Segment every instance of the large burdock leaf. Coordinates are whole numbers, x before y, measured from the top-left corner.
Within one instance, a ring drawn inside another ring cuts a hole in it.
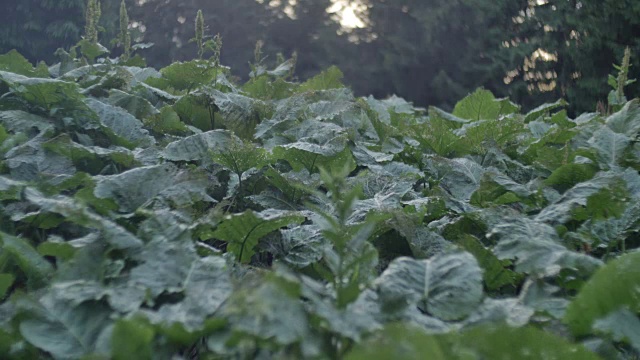
[[[109,92],[109,98],[106,100],[112,105],[117,106],[126,110],[132,115],[138,119],[144,119],[159,112],[148,100],[138,95],[132,94],[116,89],[111,89]]]
[[[303,341],[309,334],[310,328],[303,304],[300,300],[301,295],[301,286],[297,279],[290,276],[282,275],[272,272],[261,280],[259,284],[251,287],[247,286],[234,292],[225,305],[223,313],[229,320],[230,325],[234,331],[244,333],[260,339],[268,340],[272,343],[285,345]]]
[[[227,250],[231,252],[236,256],[238,260],[244,263],[248,263],[255,252],[254,248],[262,237],[274,231],[292,224],[299,224],[304,221],[304,217],[296,212],[273,210],[268,210],[261,212],[256,212],[248,210],[243,213],[227,216],[214,232],[211,236],[218,239],[228,242]]]
[[[578,336],[588,335],[594,322],[599,319],[611,315],[611,313],[625,308],[636,315],[640,313],[640,251],[624,255],[612,261],[597,271],[581,289],[576,298],[572,301],[567,309],[564,319],[574,334]]]
[[[484,174],[487,170],[474,161],[466,158],[457,158],[452,160],[441,158],[433,158],[433,166],[437,173],[428,175],[435,175],[440,178],[440,186],[446,191],[451,194],[454,198],[468,202],[475,191],[479,189]]]
[[[344,75],[337,67],[333,66],[321,73],[308,80],[299,87],[296,91],[296,93],[300,93],[308,91],[314,91],[335,89],[344,87],[341,81]]]
[[[130,279],[131,283],[138,285],[144,286],[151,295],[155,297],[165,291],[170,292],[177,292],[182,291],[184,282],[191,270],[193,262],[197,259],[197,255],[193,246],[190,242],[179,240],[169,241],[159,237],[146,244],[140,253],[135,255],[135,259],[142,264],[132,269]]]
[[[73,141],[68,134],[64,133],[44,143],[42,148],[66,157],[71,160],[76,167],[82,171],[92,174],[98,174],[106,167],[112,164],[117,164],[125,168],[130,168],[134,163],[134,156],[132,152],[125,148],[118,148],[106,149],[101,147],[91,146],[84,146]]]
[[[203,133],[190,136],[168,144],[163,153],[164,158],[171,161],[202,161],[206,159],[211,159],[211,152],[218,152],[228,148],[234,140],[238,141],[240,140],[230,132],[222,130],[214,130]]]
[[[14,49],[3,55],[0,55],[0,71],[6,71],[30,77],[40,77],[49,78],[49,73],[47,67],[42,63],[35,69],[28,60],[17,51]]]
[[[600,165],[603,170],[616,169],[626,149],[631,143],[631,138],[623,134],[616,133],[609,128],[610,127],[603,126],[593,134],[593,137],[589,140],[589,144],[596,150],[597,159]]]
[[[7,260],[12,260],[27,277],[30,285],[40,286],[45,284],[46,280],[51,274],[53,270],[53,266],[47,261],[28,243],[26,239],[12,236],[0,231],[0,267],[4,267]]]
[[[505,325],[495,326],[483,326],[460,332],[441,335],[428,335],[421,329],[405,324],[392,324],[357,346],[347,355],[346,359],[353,360],[413,359],[417,360],[426,358],[433,359],[461,360],[466,359],[512,359],[535,360],[543,359],[552,360],[598,360],[598,356],[579,345],[571,344],[561,338],[532,327],[513,328]]]
[[[326,250],[329,246],[328,242],[317,228],[311,225],[303,225],[289,229],[281,229],[282,239],[278,245],[277,254],[287,263],[294,267],[303,268],[320,260]]]
[[[159,198],[159,200],[168,202],[171,206],[182,207],[200,201],[213,202],[214,200],[206,194],[206,189],[209,184],[207,177],[188,170],[181,170],[171,163],[136,168],[117,175],[97,177],[98,181],[94,191],[95,197],[107,199],[112,199],[119,205],[122,212],[132,212],[154,199]]]
[[[565,223],[574,217],[578,211],[602,218],[611,217],[609,216],[599,216],[601,213],[619,216],[623,213],[620,208],[626,201],[627,191],[626,186],[620,175],[612,172],[600,172],[594,176],[591,180],[579,183],[568,190],[551,204],[543,209],[535,218],[536,221],[557,224]],[[583,216],[583,220],[587,220],[588,217]]]
[[[382,300],[391,304],[423,302],[424,310],[431,315],[444,320],[460,320],[471,314],[480,303],[483,297],[482,282],[482,270],[473,256],[467,253],[457,253],[439,256],[435,256],[431,259],[417,260],[406,257],[394,259],[380,277],[375,281]]]
[[[630,344],[636,351],[640,351],[640,318],[635,314],[624,307],[623,309],[614,312],[607,316],[596,321],[593,327],[600,332],[609,333],[615,341],[624,341]]]
[[[413,325],[399,324],[392,324],[385,327],[383,330],[376,333],[368,339],[355,346],[352,351],[347,354],[346,360],[383,360],[390,359],[419,360],[427,358],[434,360],[449,360],[453,358],[448,357],[447,350],[436,337],[427,334],[421,329]]]
[[[606,119],[607,126],[617,133],[624,134],[632,138],[636,136],[640,130],[640,108],[640,99],[635,99],[626,103],[624,107],[619,111],[613,114]]]
[[[125,360],[134,358],[140,360],[152,359],[153,350],[152,349],[152,344],[155,333],[153,328],[139,320],[133,320],[120,319],[115,324],[111,338],[112,350],[112,355],[114,360]]]
[[[161,85],[167,85],[176,90],[188,90],[197,88],[197,87],[211,83],[215,77],[218,71],[215,67],[212,67],[208,61],[202,60],[194,60],[186,62],[176,62],[160,70],[161,73],[166,83]],[[156,84],[158,79],[153,78],[146,80],[152,85]]]
[[[40,211],[32,214],[37,215],[43,212],[55,213],[63,216],[65,220],[90,229],[98,230],[108,243],[118,249],[130,249],[142,246],[142,241],[116,223],[106,218],[100,216],[91,211],[84,205],[77,202],[72,198],[59,195],[53,198],[48,198],[44,196],[39,192],[28,187],[24,192],[26,199],[32,203],[40,207]],[[15,214],[13,219],[18,220]]]
[[[588,274],[596,270],[603,262],[593,257],[570,250],[561,244],[560,239],[554,228],[546,224],[523,217],[506,218],[494,227],[487,236],[497,236],[500,240],[493,250],[499,259],[515,259],[516,271],[543,275],[564,268],[575,268],[581,270],[584,274]]]
[[[224,93],[216,89],[206,91],[205,94],[211,98],[222,116],[224,126],[233,130],[238,134],[246,134],[250,132],[252,136],[254,128],[260,121],[261,109],[266,105],[260,101],[239,94],[231,93]]]
[[[5,154],[5,163],[9,169],[14,180],[32,181],[40,179],[50,178],[59,175],[73,175],[76,171],[71,160],[61,155],[48,151],[43,148],[43,144],[47,139],[43,135],[39,135],[34,138],[21,145],[14,147]]]
[[[40,299],[38,303],[34,304],[22,305],[29,308],[29,318],[20,323],[20,332],[28,342],[41,349],[48,352],[56,359],[78,359],[86,355],[94,353],[103,331],[113,323],[110,319],[111,311],[105,304],[98,302],[85,302],[76,306],[68,301],[63,301],[48,294]]]
[[[496,99],[490,91],[482,89],[478,89],[473,93],[469,95],[457,103],[453,111],[453,115],[460,118],[474,121],[483,120],[497,120],[500,116],[512,113],[518,110],[518,107],[507,100],[501,99]]]
[[[600,359],[597,355],[580,345],[575,345],[570,343],[558,336],[529,326],[515,328],[503,325],[488,325],[474,328],[457,334],[445,335],[445,339],[448,349],[453,349],[450,359],[467,359],[471,358],[488,359],[510,359],[537,360],[541,359],[552,360],[595,360]]]
[[[183,301],[173,304],[165,304],[157,311],[143,311],[153,324],[160,324],[167,327],[176,326],[182,326],[187,332],[194,332],[201,329],[208,317],[216,312],[232,293],[233,288],[227,263],[223,257],[209,257],[197,259],[187,266],[180,265],[179,274],[174,274],[170,272],[163,272],[163,274],[173,278],[175,275],[184,275],[182,289],[185,297]],[[150,290],[155,294],[163,288],[156,286]],[[173,261],[172,258],[166,257],[158,260]],[[144,274],[136,272],[136,277]],[[150,267],[145,271],[153,271]],[[171,287],[165,289],[172,291]],[[163,277],[157,277],[159,281]],[[187,270],[186,274],[183,269]],[[144,279],[144,276],[139,278]]]
[[[565,100],[561,99],[553,103],[549,103],[541,105],[531,111],[525,115],[525,122],[529,123],[528,122],[536,120],[545,115],[547,115],[552,111],[556,110],[565,106],[568,104]]]
[[[0,71],[0,81],[6,83],[13,92],[31,104],[46,110],[50,110],[57,105],[66,104],[74,105],[83,97],[78,90],[77,83],[68,82],[54,79],[36,78],[31,78],[16,74],[3,71]]]
[[[110,129],[117,135],[136,145],[143,147],[149,146],[155,144],[155,139],[150,136],[147,130],[143,129],[143,123],[125,110],[119,107],[104,103],[95,99],[89,98],[84,101],[99,117],[102,124]]]

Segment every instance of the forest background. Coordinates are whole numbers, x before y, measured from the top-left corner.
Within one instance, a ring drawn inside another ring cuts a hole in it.
[[[597,110],[598,102],[606,103],[608,89],[603,85],[612,69],[611,64],[619,62],[627,46],[632,50],[632,74],[640,65],[640,1],[633,0],[287,0],[129,0],[128,5],[134,42],[150,42],[156,45],[140,52],[149,65],[158,68],[175,61],[192,59],[196,53],[196,45],[188,40],[193,38],[195,15],[202,8],[209,33],[218,33],[225,39],[221,62],[232,67],[236,76],[247,79],[256,42],[262,41],[266,61],[275,63],[278,52],[288,57],[297,52],[296,76],[303,80],[332,65],[336,65],[345,72],[346,81],[357,95],[372,95],[379,99],[396,93],[420,106],[434,105],[449,111],[456,101],[480,86],[523,105],[525,110],[562,97],[568,101],[571,114]],[[57,61],[54,54],[57,48],[67,49],[77,43],[83,33],[85,0],[4,0],[0,20],[0,54],[15,48],[33,62],[43,60],[50,64]],[[104,44],[117,37],[120,0],[102,0],[101,39]],[[627,90],[632,97],[640,94],[640,86],[636,82]]]

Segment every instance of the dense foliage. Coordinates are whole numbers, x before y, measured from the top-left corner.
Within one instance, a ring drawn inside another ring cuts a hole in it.
[[[435,107],[420,109],[400,98],[356,98],[342,83],[342,73],[334,66],[302,83],[292,81],[295,58],[269,67],[257,51],[248,83],[232,82],[229,68],[220,65],[220,37],[208,38],[199,20],[195,37],[198,59],[174,63],[159,70],[144,66],[137,57],[108,58],[108,49],[86,36],[60,64],[34,67],[15,50],[0,59],[0,353],[14,359],[79,359],[272,358],[423,359],[516,358],[529,359],[633,359],[640,356],[639,230],[640,220],[640,100],[612,102],[611,114],[587,113],[570,119],[561,100],[524,113],[514,104],[480,88],[456,104],[451,114]],[[614,97],[629,82],[625,76],[612,79]],[[94,4],[85,12],[89,24],[98,22]],[[127,31],[119,36],[126,49]]]

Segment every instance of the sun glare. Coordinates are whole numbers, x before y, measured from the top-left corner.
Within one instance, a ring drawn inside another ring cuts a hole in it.
[[[331,13],[336,14],[340,23],[344,28],[348,29],[361,28],[365,27],[365,23],[358,17],[357,13],[363,5],[358,3],[357,1],[341,0],[334,0],[332,6],[327,10]]]

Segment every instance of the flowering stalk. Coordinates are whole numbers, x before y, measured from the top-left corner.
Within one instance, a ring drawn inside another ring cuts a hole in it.
[[[202,11],[198,10],[196,18],[195,29],[195,39],[198,49],[198,57],[201,61],[204,53],[204,19]]]
[[[99,0],[88,0],[85,15],[86,24],[85,25],[85,36],[87,40],[97,44],[98,41],[98,31],[97,27],[101,16],[101,8]]]
[[[129,23],[129,19],[126,7],[125,0],[122,0],[120,7],[120,34],[119,38],[120,44],[123,48],[122,59],[126,61],[129,59],[131,52],[131,36],[128,27]]]

